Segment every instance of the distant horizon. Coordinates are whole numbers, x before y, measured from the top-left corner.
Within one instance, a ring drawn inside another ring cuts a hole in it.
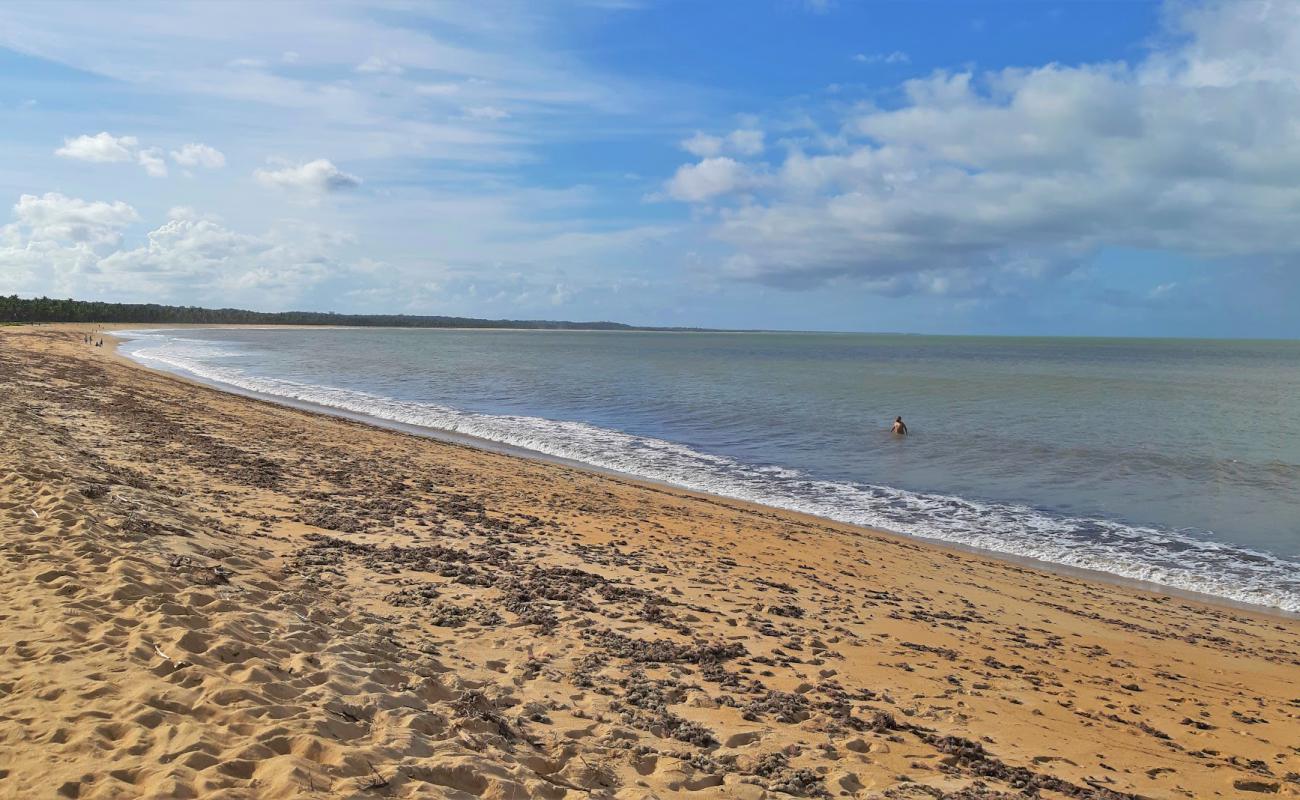
[[[1300,2],[1184,0],[1099,4],[936,0],[923,6],[827,0],[762,0],[752,3],[609,2],[430,4],[398,12],[368,0],[313,5],[67,1],[58,7],[20,0],[0,6],[0,108],[9,120],[0,154],[0,292],[253,309],[332,307],[349,314],[397,313],[491,319],[617,319],[639,327],[904,332],[936,335],[1252,339],[1300,339],[1300,148]]]
[[[498,328],[491,325],[457,326],[431,326],[294,322],[290,323],[264,322],[178,322],[121,321],[105,322],[89,320],[85,324],[137,325],[160,329],[176,326],[214,327],[239,326],[272,328],[279,327],[331,327],[364,330],[400,329],[415,330],[516,330],[520,331],[614,333],[627,332],[654,333],[734,333],[911,336],[946,338],[1071,339],[1128,340],[1297,342],[1300,337],[1204,336],[1136,336],[1093,334],[1010,334],[988,333],[940,333],[923,331],[754,328],[715,328],[704,326],[641,326],[610,319],[594,320],[533,319],[514,317],[490,319],[441,314],[377,313],[367,314],[299,309],[260,311],[232,307],[180,306],[208,312],[226,311],[275,315],[321,315],[370,318],[403,317],[414,319],[445,319],[479,323],[505,323]],[[87,303],[109,303],[113,302],[62,298],[24,297],[18,296],[23,300],[53,299]],[[39,324],[74,324],[78,322],[63,320],[49,322],[42,320]],[[529,327],[530,323],[573,327]],[[126,305],[165,305],[153,303],[125,304]]]

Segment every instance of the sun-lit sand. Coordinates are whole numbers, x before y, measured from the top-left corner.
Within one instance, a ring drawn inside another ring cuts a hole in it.
[[[131,365],[104,348],[86,347],[76,326],[0,328],[0,797],[167,798],[487,797],[933,797],[1228,798],[1300,795],[1300,622],[1048,572],[870,531],[423,438],[236,397]]]

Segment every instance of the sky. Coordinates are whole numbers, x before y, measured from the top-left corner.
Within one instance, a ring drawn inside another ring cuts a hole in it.
[[[1300,337],[1300,2],[1273,2],[855,2],[851,0],[594,0],[450,3],[362,2],[76,3],[0,3],[0,293],[252,308],[586,320],[707,327],[1025,335]]]

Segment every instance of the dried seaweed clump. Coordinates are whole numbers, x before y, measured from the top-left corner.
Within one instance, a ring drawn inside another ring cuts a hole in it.
[[[715,664],[745,655],[747,651],[741,643],[702,642],[683,643],[671,640],[646,640],[629,637],[612,631],[589,629],[583,632],[584,638],[611,654],[638,663],[686,663],[702,665]]]

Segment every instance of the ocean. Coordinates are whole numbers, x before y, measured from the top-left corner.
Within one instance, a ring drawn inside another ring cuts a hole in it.
[[[486,440],[670,484],[902,533],[1300,613],[1300,342],[978,337],[801,333],[711,333],[370,329],[186,329],[121,332],[124,353],[144,364],[265,396]],[[887,433],[898,414],[912,430],[906,438]]]

